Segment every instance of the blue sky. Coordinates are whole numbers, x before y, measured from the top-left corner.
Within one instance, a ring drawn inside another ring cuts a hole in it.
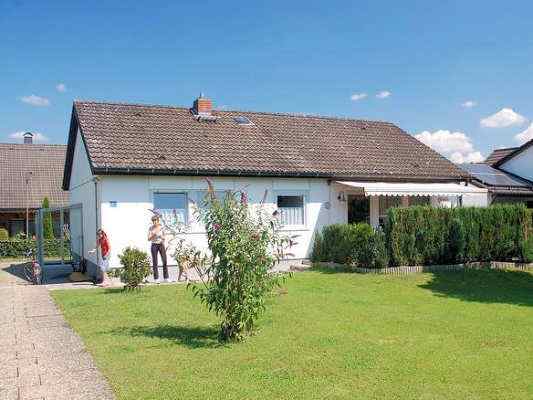
[[[50,143],[65,143],[73,99],[188,105],[202,91],[218,105],[232,109],[308,113],[392,121],[413,135],[426,132],[419,137],[453,159],[473,160],[488,154],[492,148],[518,145],[516,135],[522,132],[521,141],[533,136],[533,102],[533,32],[531,25],[533,1],[519,1],[502,4],[484,1],[296,1],[240,2],[236,1],[160,2],[69,2],[0,0],[0,141],[8,141],[14,133],[29,130],[42,133]],[[56,89],[59,84],[65,85],[64,91]],[[463,106],[470,100],[472,107]]]

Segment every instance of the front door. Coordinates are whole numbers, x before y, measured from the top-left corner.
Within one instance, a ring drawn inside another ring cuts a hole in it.
[[[348,195],[348,223],[358,223],[363,222],[370,223],[370,198],[360,195]]]

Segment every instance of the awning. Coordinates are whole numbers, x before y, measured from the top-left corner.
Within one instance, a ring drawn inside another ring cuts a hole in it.
[[[336,183],[352,189],[357,189],[362,190],[365,196],[455,196],[461,196],[467,194],[487,194],[487,188],[481,188],[471,185],[467,185],[460,183],[399,183],[377,182],[364,182],[342,181],[336,181]]]

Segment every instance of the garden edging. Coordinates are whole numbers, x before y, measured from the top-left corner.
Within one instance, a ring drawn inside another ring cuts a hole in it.
[[[382,268],[370,268],[352,267],[342,264],[330,262],[320,262],[313,264],[316,266],[334,269],[349,269],[354,272],[364,274],[379,274],[402,275],[417,273],[431,272],[448,271],[456,271],[468,269],[515,269],[524,271],[533,270],[533,263],[506,262],[494,261],[488,262],[477,262],[448,265],[437,265],[415,266],[405,266]]]

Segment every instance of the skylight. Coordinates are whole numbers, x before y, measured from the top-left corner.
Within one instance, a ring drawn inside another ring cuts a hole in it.
[[[244,116],[236,116],[238,117],[234,117],[234,121],[238,124],[241,125],[252,125],[252,123],[249,119],[248,117]]]

